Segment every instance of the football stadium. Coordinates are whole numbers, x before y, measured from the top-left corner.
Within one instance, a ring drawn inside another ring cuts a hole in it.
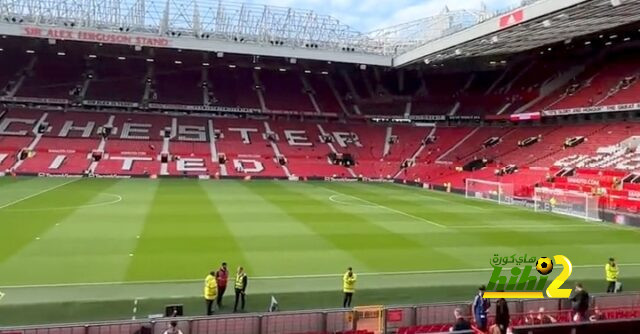
[[[417,19],[362,32],[340,20],[340,15],[264,4],[209,0],[0,0],[0,334],[230,334],[607,333],[637,333],[640,326],[640,0],[526,0],[459,10],[459,3]]]

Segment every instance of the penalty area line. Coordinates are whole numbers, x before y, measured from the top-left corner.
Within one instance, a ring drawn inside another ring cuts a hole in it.
[[[164,284],[189,283],[201,283],[202,279],[185,279],[183,280],[166,280],[146,281],[114,282],[71,283],[53,284],[29,285],[1,286],[0,288],[5,289],[34,288],[69,287],[84,287],[99,286],[122,285]],[[381,272],[372,272],[358,273],[358,275],[363,277],[370,276],[387,276],[410,275],[448,274],[463,273],[491,272],[494,268],[472,268],[468,269],[445,269],[435,270],[413,271]],[[298,279],[331,278],[342,277],[343,274],[311,274],[309,275],[273,276],[261,276],[251,278],[255,280]],[[573,265],[572,268],[581,268],[585,269],[592,268],[602,268],[603,264],[596,264],[592,265]],[[621,263],[622,266],[635,267],[640,266],[640,263]],[[143,300],[143,297],[138,297],[137,300]]]
[[[56,189],[77,181],[81,179],[80,178],[76,178],[76,179],[71,180],[55,186],[45,189],[34,194],[29,195],[25,197],[21,198],[0,206],[0,210],[11,206],[21,202],[27,200],[45,193]]]
[[[514,229],[523,228],[527,229],[529,228],[544,229],[549,228],[556,229],[581,227],[582,228],[607,228],[610,226],[603,225],[581,224],[555,225],[543,225],[530,224],[526,225],[455,225],[447,226],[448,228],[457,229],[497,229],[501,228]]]
[[[403,215],[410,218],[424,222],[442,228],[447,228],[446,226],[408,213],[382,205],[363,199],[359,197],[347,194],[324,187],[320,186],[324,189],[335,194],[353,198],[368,204],[372,206],[387,210],[395,213]]]

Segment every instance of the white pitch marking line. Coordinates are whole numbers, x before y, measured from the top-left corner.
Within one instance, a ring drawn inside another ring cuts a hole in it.
[[[97,286],[123,285],[158,284],[183,283],[198,283],[202,281],[201,279],[186,279],[182,280],[166,280],[146,281],[114,282],[71,283],[53,284],[31,285],[0,286],[3,289],[32,288],[70,287]],[[463,273],[486,272],[492,271],[494,268],[474,268],[472,269],[452,269],[436,270],[414,271],[380,272],[358,273],[359,276],[387,276],[410,275],[445,274],[452,273]],[[342,277],[343,274],[313,274],[309,275],[275,276],[269,276],[253,277],[252,280],[270,280],[293,279],[328,278]],[[574,265],[573,268],[602,268],[603,264],[596,264],[594,265]],[[620,266],[634,267],[640,266],[640,263],[619,263]],[[142,300],[144,298],[137,298]]]
[[[577,227],[582,227],[586,228],[595,227],[607,228],[610,226],[604,225],[595,225],[579,224],[557,225],[544,225],[540,224],[538,225],[532,224],[527,225],[475,225],[477,226],[471,225],[461,225],[447,226],[448,228],[463,229],[481,229],[504,228],[535,228],[539,229],[554,228]]]
[[[5,211],[18,212],[23,212],[46,211],[60,210],[79,209],[83,209],[104,206],[115,204],[120,202],[124,199],[121,195],[106,193],[100,193],[97,195],[105,195],[114,197],[115,199],[108,202],[97,203],[91,204],[72,206],[57,207],[24,209],[10,209]]]
[[[336,194],[337,195],[331,195],[329,198],[329,200],[335,203],[341,204],[344,205],[354,205],[366,207],[376,207],[376,206],[368,204],[362,204],[352,203],[341,201],[337,199],[336,198],[344,195],[340,195]]]
[[[418,187],[414,187],[419,191],[415,192],[420,195],[420,197],[430,200],[452,204],[453,202],[457,205],[462,205],[470,208],[484,211],[495,210],[494,208],[489,209],[476,206],[465,203],[455,201],[436,197],[429,195],[428,193],[440,194],[440,193],[431,189],[420,188]],[[407,185],[395,183],[396,182],[387,183],[385,184],[390,184],[394,185],[398,187],[404,188],[404,190],[411,189]],[[449,192],[444,194],[450,194]]]
[[[342,193],[329,188],[321,187],[328,191],[332,192],[336,194],[345,196],[353,198],[364,202],[376,207],[388,210],[411,218],[437,226],[441,228],[448,228],[445,226],[426,219],[395,209],[375,203],[355,196]]]
[[[6,294],[2,292],[0,292],[0,300],[2,300],[5,296]]]
[[[136,320],[137,309],[138,303],[138,299],[137,297],[134,301],[133,313],[132,320]]]
[[[55,186],[48,188],[34,194],[29,195],[20,199],[10,202],[1,206],[0,205],[0,210],[29,199],[40,195],[45,193],[56,189],[66,185],[77,181],[81,178],[77,178]]]

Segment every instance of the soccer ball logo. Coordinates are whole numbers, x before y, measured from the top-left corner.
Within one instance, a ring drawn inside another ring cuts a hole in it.
[[[544,275],[548,275],[552,271],[553,267],[553,263],[551,259],[547,257],[540,257],[536,262],[536,269],[540,274]]]

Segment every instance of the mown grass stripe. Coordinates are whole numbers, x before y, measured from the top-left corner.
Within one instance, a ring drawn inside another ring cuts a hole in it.
[[[352,212],[346,207],[332,204],[329,200],[320,200],[318,196],[325,197],[326,193],[318,190],[315,185],[303,184],[287,184],[272,182],[268,187],[251,185],[250,189],[275,205],[280,207],[291,216],[306,225],[318,235],[323,237],[335,247],[348,253],[361,262],[365,263],[371,270],[382,271],[395,261],[401,261],[405,270],[424,269],[433,256],[447,258],[447,255],[432,249],[425,249],[423,245],[414,239],[402,234],[395,233],[372,221],[380,218],[378,213],[369,213],[357,214]],[[415,261],[405,261],[408,257]]]
[[[160,279],[180,279],[200,276],[204,278],[209,271],[217,269],[221,261],[232,263],[246,263],[242,250],[226,227],[221,216],[196,180],[160,180],[152,202],[126,275],[126,280],[143,280],[152,278],[150,274]]]
[[[51,211],[35,211],[28,213],[18,211],[0,210],[0,225],[2,229],[2,242],[0,242],[0,264],[17,253],[25,246],[32,242],[46,231],[60,222],[77,210],[75,207],[89,203],[92,199],[117,181],[113,180],[102,180],[96,181],[79,180],[72,183],[68,183],[56,188],[12,205],[12,209],[24,209],[55,206],[68,207],[68,209]]]

